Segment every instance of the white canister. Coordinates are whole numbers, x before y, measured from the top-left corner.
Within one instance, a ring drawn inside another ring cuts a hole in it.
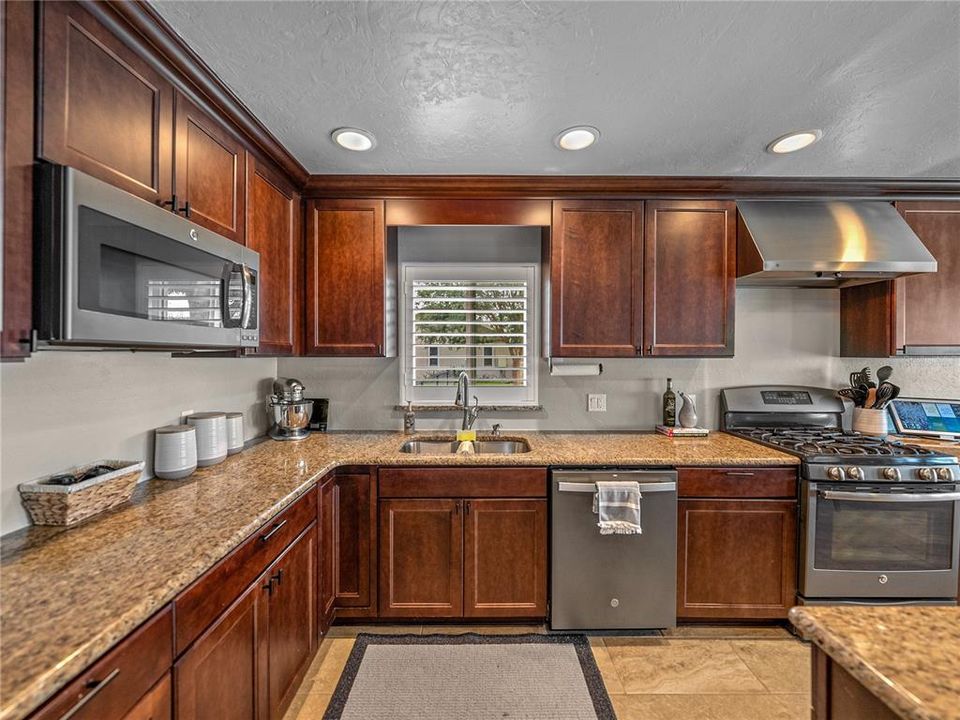
[[[196,429],[190,425],[171,425],[158,428],[155,431],[154,474],[158,478],[175,480],[187,477],[197,469],[197,454]]]
[[[244,447],[244,436],[243,413],[239,412],[226,412],[227,442],[228,454],[232,455],[241,452]]]
[[[226,458],[228,453],[227,442],[227,431],[226,414],[222,412],[208,412],[195,414],[187,417],[187,423],[196,428],[197,461],[199,468],[218,464]]]
[[[853,407],[852,428],[854,431],[869,435],[880,436],[886,436],[889,432],[887,409],[880,409]]]

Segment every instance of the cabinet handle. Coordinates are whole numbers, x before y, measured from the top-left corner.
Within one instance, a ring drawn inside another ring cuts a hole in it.
[[[754,472],[740,471],[727,471],[726,474],[732,476],[754,476],[755,474]]]
[[[283,521],[274,524],[271,530],[265,534],[260,536],[260,542],[266,542],[284,526],[287,524],[287,520],[285,518]]]
[[[455,501],[454,507],[453,510],[454,515],[459,515],[460,501]]]
[[[117,668],[111,672],[102,680],[91,679],[87,681],[86,686],[92,690],[86,695],[63,715],[61,716],[60,720],[68,720],[76,715],[86,704],[119,675],[121,669]]]
[[[177,196],[175,193],[171,198],[171,199],[162,203],[162,207],[170,207],[173,212],[178,214],[183,213],[188,219],[190,216],[190,204],[188,200],[182,207],[179,206]]]
[[[465,501],[465,514],[469,516],[471,505],[470,501]]]
[[[277,573],[277,574],[271,577],[271,585],[275,579],[277,586],[281,585],[282,581],[283,573],[284,572],[282,568],[280,568]]]
[[[184,205],[184,206],[179,209],[178,212],[182,212],[186,218],[190,218],[190,214],[191,210],[189,200]]]
[[[267,591],[269,595],[273,596],[272,595],[273,587],[273,578],[270,578],[266,584],[262,586],[262,589]]]
[[[382,349],[382,345],[378,344],[377,347],[377,353],[378,355],[382,355],[383,354]]]

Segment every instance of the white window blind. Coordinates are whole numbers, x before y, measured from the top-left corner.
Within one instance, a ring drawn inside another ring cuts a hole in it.
[[[408,266],[404,266],[404,323],[403,402],[452,403],[460,373],[465,371],[470,379],[471,393],[483,404],[536,404],[536,266],[517,265]]]

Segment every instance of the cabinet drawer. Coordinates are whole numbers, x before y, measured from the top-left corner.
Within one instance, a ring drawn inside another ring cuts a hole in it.
[[[678,468],[678,497],[726,498],[795,498],[797,491],[797,468],[766,468],[740,467],[720,468]]]
[[[174,604],[176,612],[175,635],[175,654],[179,656],[243,591],[317,516],[317,497],[315,492],[309,492],[262,527],[176,598]]]
[[[121,642],[68,685],[39,711],[32,716],[30,720],[59,720],[71,712],[70,720],[119,720],[125,717],[151,688],[168,672],[173,660],[172,647],[172,609],[168,605]]]
[[[384,468],[379,471],[379,494],[380,498],[395,497],[473,498],[492,497],[507,498],[530,497],[547,497],[546,468],[447,468],[435,467],[431,468]]]

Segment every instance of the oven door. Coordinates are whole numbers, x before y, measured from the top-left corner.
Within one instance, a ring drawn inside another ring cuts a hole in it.
[[[54,343],[97,346],[199,348],[227,348],[257,345],[259,256],[253,251],[196,225],[177,215],[70,168],[51,166],[46,169],[49,216],[44,229],[51,264],[42,270],[46,291],[42,296],[44,339]]]
[[[960,495],[956,484],[910,484],[855,486],[841,484],[807,482],[801,509],[803,526],[801,593],[805,598],[884,598],[893,599],[924,598],[956,598],[958,585],[958,540],[960,536]]]

